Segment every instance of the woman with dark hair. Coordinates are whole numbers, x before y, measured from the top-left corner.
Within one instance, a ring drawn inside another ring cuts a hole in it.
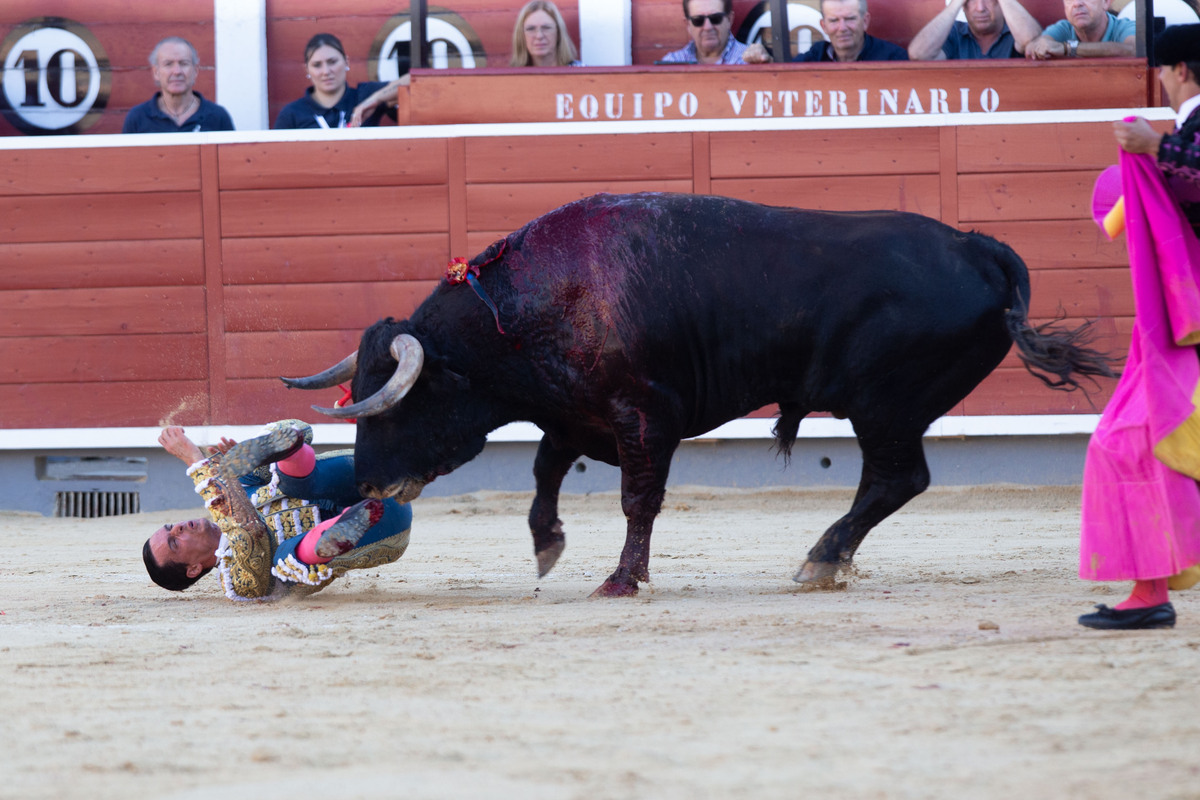
[[[528,67],[582,66],[559,9],[549,0],[531,0],[519,12],[514,26],[513,35],[511,67]]]
[[[350,87],[347,80],[350,67],[343,45],[337,37],[328,33],[321,33],[312,37],[305,48],[304,61],[307,71],[306,77],[313,83],[304,96],[286,105],[280,112],[273,127],[277,129],[362,127],[378,126],[389,105],[396,98],[399,86],[408,84],[409,76],[405,74],[390,82],[365,82]],[[406,72],[407,66],[402,64],[400,68]]]

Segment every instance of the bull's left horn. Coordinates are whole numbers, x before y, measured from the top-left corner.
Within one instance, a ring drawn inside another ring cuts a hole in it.
[[[423,350],[418,340],[408,334],[400,334],[394,338],[390,346],[390,352],[397,362],[397,367],[392,377],[375,394],[357,403],[341,408],[329,408],[313,406],[314,410],[331,417],[342,419],[373,416],[392,408],[411,390],[419,375],[423,365]]]
[[[336,365],[322,372],[312,376],[303,378],[292,378],[282,377],[280,378],[289,388],[310,389],[322,389],[334,387],[341,383],[346,383],[352,380],[356,372],[357,350]]]

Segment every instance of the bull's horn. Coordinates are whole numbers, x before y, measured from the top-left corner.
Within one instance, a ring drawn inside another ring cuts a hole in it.
[[[322,372],[312,376],[303,378],[280,378],[289,388],[310,389],[320,389],[331,388],[341,383],[346,383],[353,379],[356,370],[357,350],[336,365]]]
[[[418,340],[408,334],[400,334],[394,338],[390,346],[390,352],[397,362],[397,367],[393,375],[383,387],[371,396],[357,403],[341,408],[329,408],[313,406],[314,410],[331,417],[342,419],[373,416],[392,408],[409,392],[420,374],[423,364],[423,350]]]

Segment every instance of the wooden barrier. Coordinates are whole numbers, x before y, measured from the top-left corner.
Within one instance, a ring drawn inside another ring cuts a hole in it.
[[[714,193],[774,204],[824,209],[891,208],[919,212],[1008,241],[1025,259],[1032,274],[1032,317],[1041,322],[1065,313],[1069,325],[1096,318],[1100,346],[1121,354],[1127,345],[1133,307],[1123,241],[1109,242],[1090,219],[1090,190],[1097,173],[1117,158],[1108,121],[1052,122],[1032,114],[1005,124],[969,124],[970,120],[941,120],[918,126],[805,129],[802,119],[776,130],[676,124],[619,134],[601,126],[558,136],[553,127],[422,130],[395,128],[354,139],[314,133],[305,141],[256,141],[248,135],[182,135],[178,144],[130,145],[118,137],[99,137],[97,147],[0,148],[0,428],[250,424],[287,415],[322,422],[308,405],[341,396],[286,391],[276,376],[315,373],[353,350],[362,329],[382,316],[406,317],[437,284],[450,257],[473,255],[495,239],[563,203],[598,192],[671,191]],[[1096,399],[1050,391],[1029,377],[1012,355],[953,412],[967,415],[1096,413],[1111,386]],[[1078,77],[1081,97],[1098,97],[1110,89],[1108,67],[1045,73]],[[510,77],[509,95],[524,93],[526,83]],[[1130,86],[1144,67],[1126,64]]]
[[[1045,63],[1013,59],[982,62],[951,61],[910,63],[898,68],[893,61],[819,66],[804,64],[743,66],[739,68],[689,65],[672,65],[619,71],[583,68],[456,70],[414,70],[410,94],[401,105],[401,123],[418,124],[474,123],[483,121],[530,122],[675,120],[697,119],[848,118],[1059,109],[1143,107],[1154,102],[1146,62],[1133,59],[1085,59],[1057,63],[1049,73]],[[1103,92],[1080,91],[1080,86],[1105,87]]]

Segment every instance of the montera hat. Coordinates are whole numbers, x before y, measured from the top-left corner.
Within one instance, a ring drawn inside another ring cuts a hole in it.
[[[1155,37],[1154,50],[1156,61],[1161,65],[1171,66],[1184,62],[1200,62],[1200,24],[1170,25]]]

